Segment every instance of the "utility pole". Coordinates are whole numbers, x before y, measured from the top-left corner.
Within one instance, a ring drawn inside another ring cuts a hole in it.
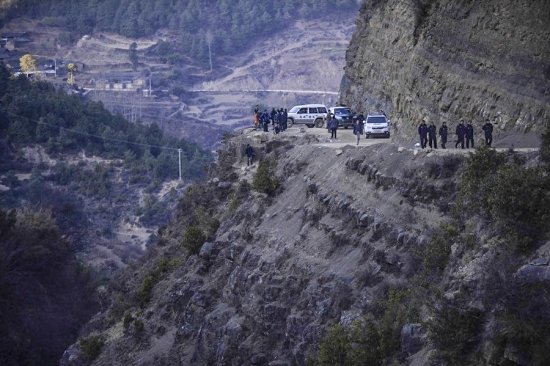
[[[214,38],[214,36],[213,34],[209,29],[206,34],[206,40],[208,44],[209,54],[210,68],[210,72],[212,72],[212,61],[211,48],[211,44]]]
[[[182,149],[180,148],[178,148],[179,164],[179,178],[180,182],[182,180],[181,163],[181,155]]]

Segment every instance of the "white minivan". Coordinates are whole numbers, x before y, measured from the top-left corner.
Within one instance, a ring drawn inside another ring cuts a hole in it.
[[[324,121],[327,114],[327,106],[320,104],[308,104],[304,105],[293,106],[288,113],[288,127],[290,127],[294,124],[305,124],[310,128],[315,127],[322,128],[324,125]]]

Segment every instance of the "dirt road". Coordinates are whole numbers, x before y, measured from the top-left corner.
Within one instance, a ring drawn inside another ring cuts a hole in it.
[[[296,126],[296,125],[286,130],[283,134],[296,134],[303,133],[312,134],[316,136],[320,142],[315,145],[322,147],[335,148],[342,148],[345,146],[355,146],[360,147],[365,146],[369,146],[377,144],[386,144],[391,143],[395,145],[400,149],[411,150],[416,150],[420,152],[435,154],[439,155],[444,154],[463,154],[475,151],[474,149],[454,149],[454,141],[450,140],[447,144],[447,149],[432,149],[428,148],[424,149],[414,146],[418,141],[413,141],[409,143],[403,142],[397,142],[390,138],[366,138],[362,135],[358,146],[356,144],[355,136],[352,129],[337,129],[337,139],[332,139],[326,128],[309,128],[305,126]],[[537,148],[514,148],[513,145],[494,148],[498,151],[506,151],[512,148],[516,151],[526,152],[540,150]]]

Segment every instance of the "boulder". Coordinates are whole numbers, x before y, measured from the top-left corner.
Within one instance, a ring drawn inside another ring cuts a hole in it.
[[[230,189],[232,186],[233,185],[229,182],[219,182],[217,186],[219,187],[217,188],[226,189]]]
[[[548,259],[544,259],[540,258],[542,259],[537,259],[528,264],[521,267],[516,273],[516,278],[525,283],[546,282],[550,282],[550,269],[549,265],[550,261]]]

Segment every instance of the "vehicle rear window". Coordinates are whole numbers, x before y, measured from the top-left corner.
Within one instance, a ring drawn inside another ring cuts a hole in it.
[[[318,109],[318,113],[327,113],[327,109],[323,107],[319,107]]]
[[[387,121],[385,117],[381,116],[379,117],[368,117],[367,119],[367,123],[373,123],[371,124],[378,123],[387,123]]]
[[[352,114],[350,109],[346,108],[335,108],[334,111],[335,114]]]

